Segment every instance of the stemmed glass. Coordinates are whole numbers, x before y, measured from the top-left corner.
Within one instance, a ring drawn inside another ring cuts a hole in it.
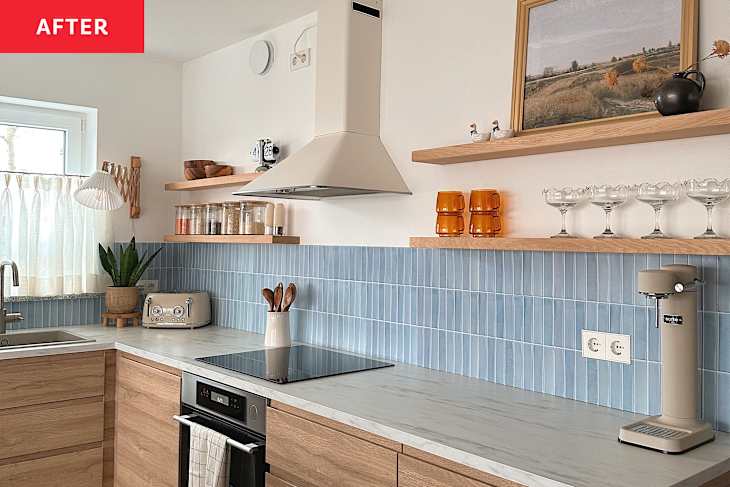
[[[568,211],[580,203],[585,198],[585,192],[583,189],[564,187],[566,188],[551,188],[543,190],[544,197],[547,204],[558,209],[560,212],[562,219],[561,231],[557,234],[550,238],[576,238],[567,232],[566,227],[566,216]]]
[[[660,229],[661,210],[668,203],[676,201],[680,198],[681,188],[679,184],[672,184],[665,182],[659,183],[644,183],[634,188],[637,200],[647,204],[653,208],[654,212],[654,230],[649,234],[640,238],[645,239],[661,239],[668,238]]]
[[[604,210],[606,218],[606,224],[604,232],[593,238],[618,238],[611,228],[611,215],[614,209],[628,201],[631,195],[629,187],[622,185],[610,186],[612,185],[599,185],[597,186],[591,186],[587,188],[588,195],[591,203],[602,208]]]
[[[695,238],[700,239],[715,239],[722,238],[713,230],[713,211],[716,206],[726,200],[730,197],[730,179],[721,180],[715,179],[707,179],[701,180],[693,179],[684,182],[684,187],[688,197],[704,205],[707,211],[707,227],[705,233]]]

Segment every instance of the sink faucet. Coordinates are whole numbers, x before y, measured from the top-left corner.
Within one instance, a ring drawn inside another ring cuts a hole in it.
[[[7,323],[23,320],[24,319],[20,313],[8,313],[5,307],[5,298],[4,294],[5,284],[5,277],[4,273],[6,267],[11,267],[12,273],[12,284],[15,288],[19,286],[19,275],[17,266],[15,262],[8,260],[0,261],[0,334],[6,333]]]

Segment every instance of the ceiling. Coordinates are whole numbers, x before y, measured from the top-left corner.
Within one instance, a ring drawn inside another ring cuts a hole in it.
[[[190,60],[266,31],[317,10],[317,0],[146,0],[145,5],[145,52],[150,55],[182,62]]]

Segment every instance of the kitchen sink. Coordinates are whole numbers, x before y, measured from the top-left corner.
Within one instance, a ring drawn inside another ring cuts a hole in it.
[[[92,342],[96,340],[84,338],[68,332],[59,330],[54,330],[50,331],[25,332],[17,333],[0,334],[0,350],[42,346],[61,345]]]

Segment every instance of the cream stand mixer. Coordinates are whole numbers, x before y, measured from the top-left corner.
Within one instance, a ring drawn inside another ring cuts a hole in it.
[[[622,427],[619,434],[619,441],[669,453],[681,453],[714,439],[714,433],[710,425],[698,420],[698,392],[697,285],[701,282],[696,267],[687,265],[667,265],[658,270],[640,270],[638,277],[638,291],[642,294],[655,299],[657,303],[657,327],[661,327],[662,386],[661,397],[662,414]]]

